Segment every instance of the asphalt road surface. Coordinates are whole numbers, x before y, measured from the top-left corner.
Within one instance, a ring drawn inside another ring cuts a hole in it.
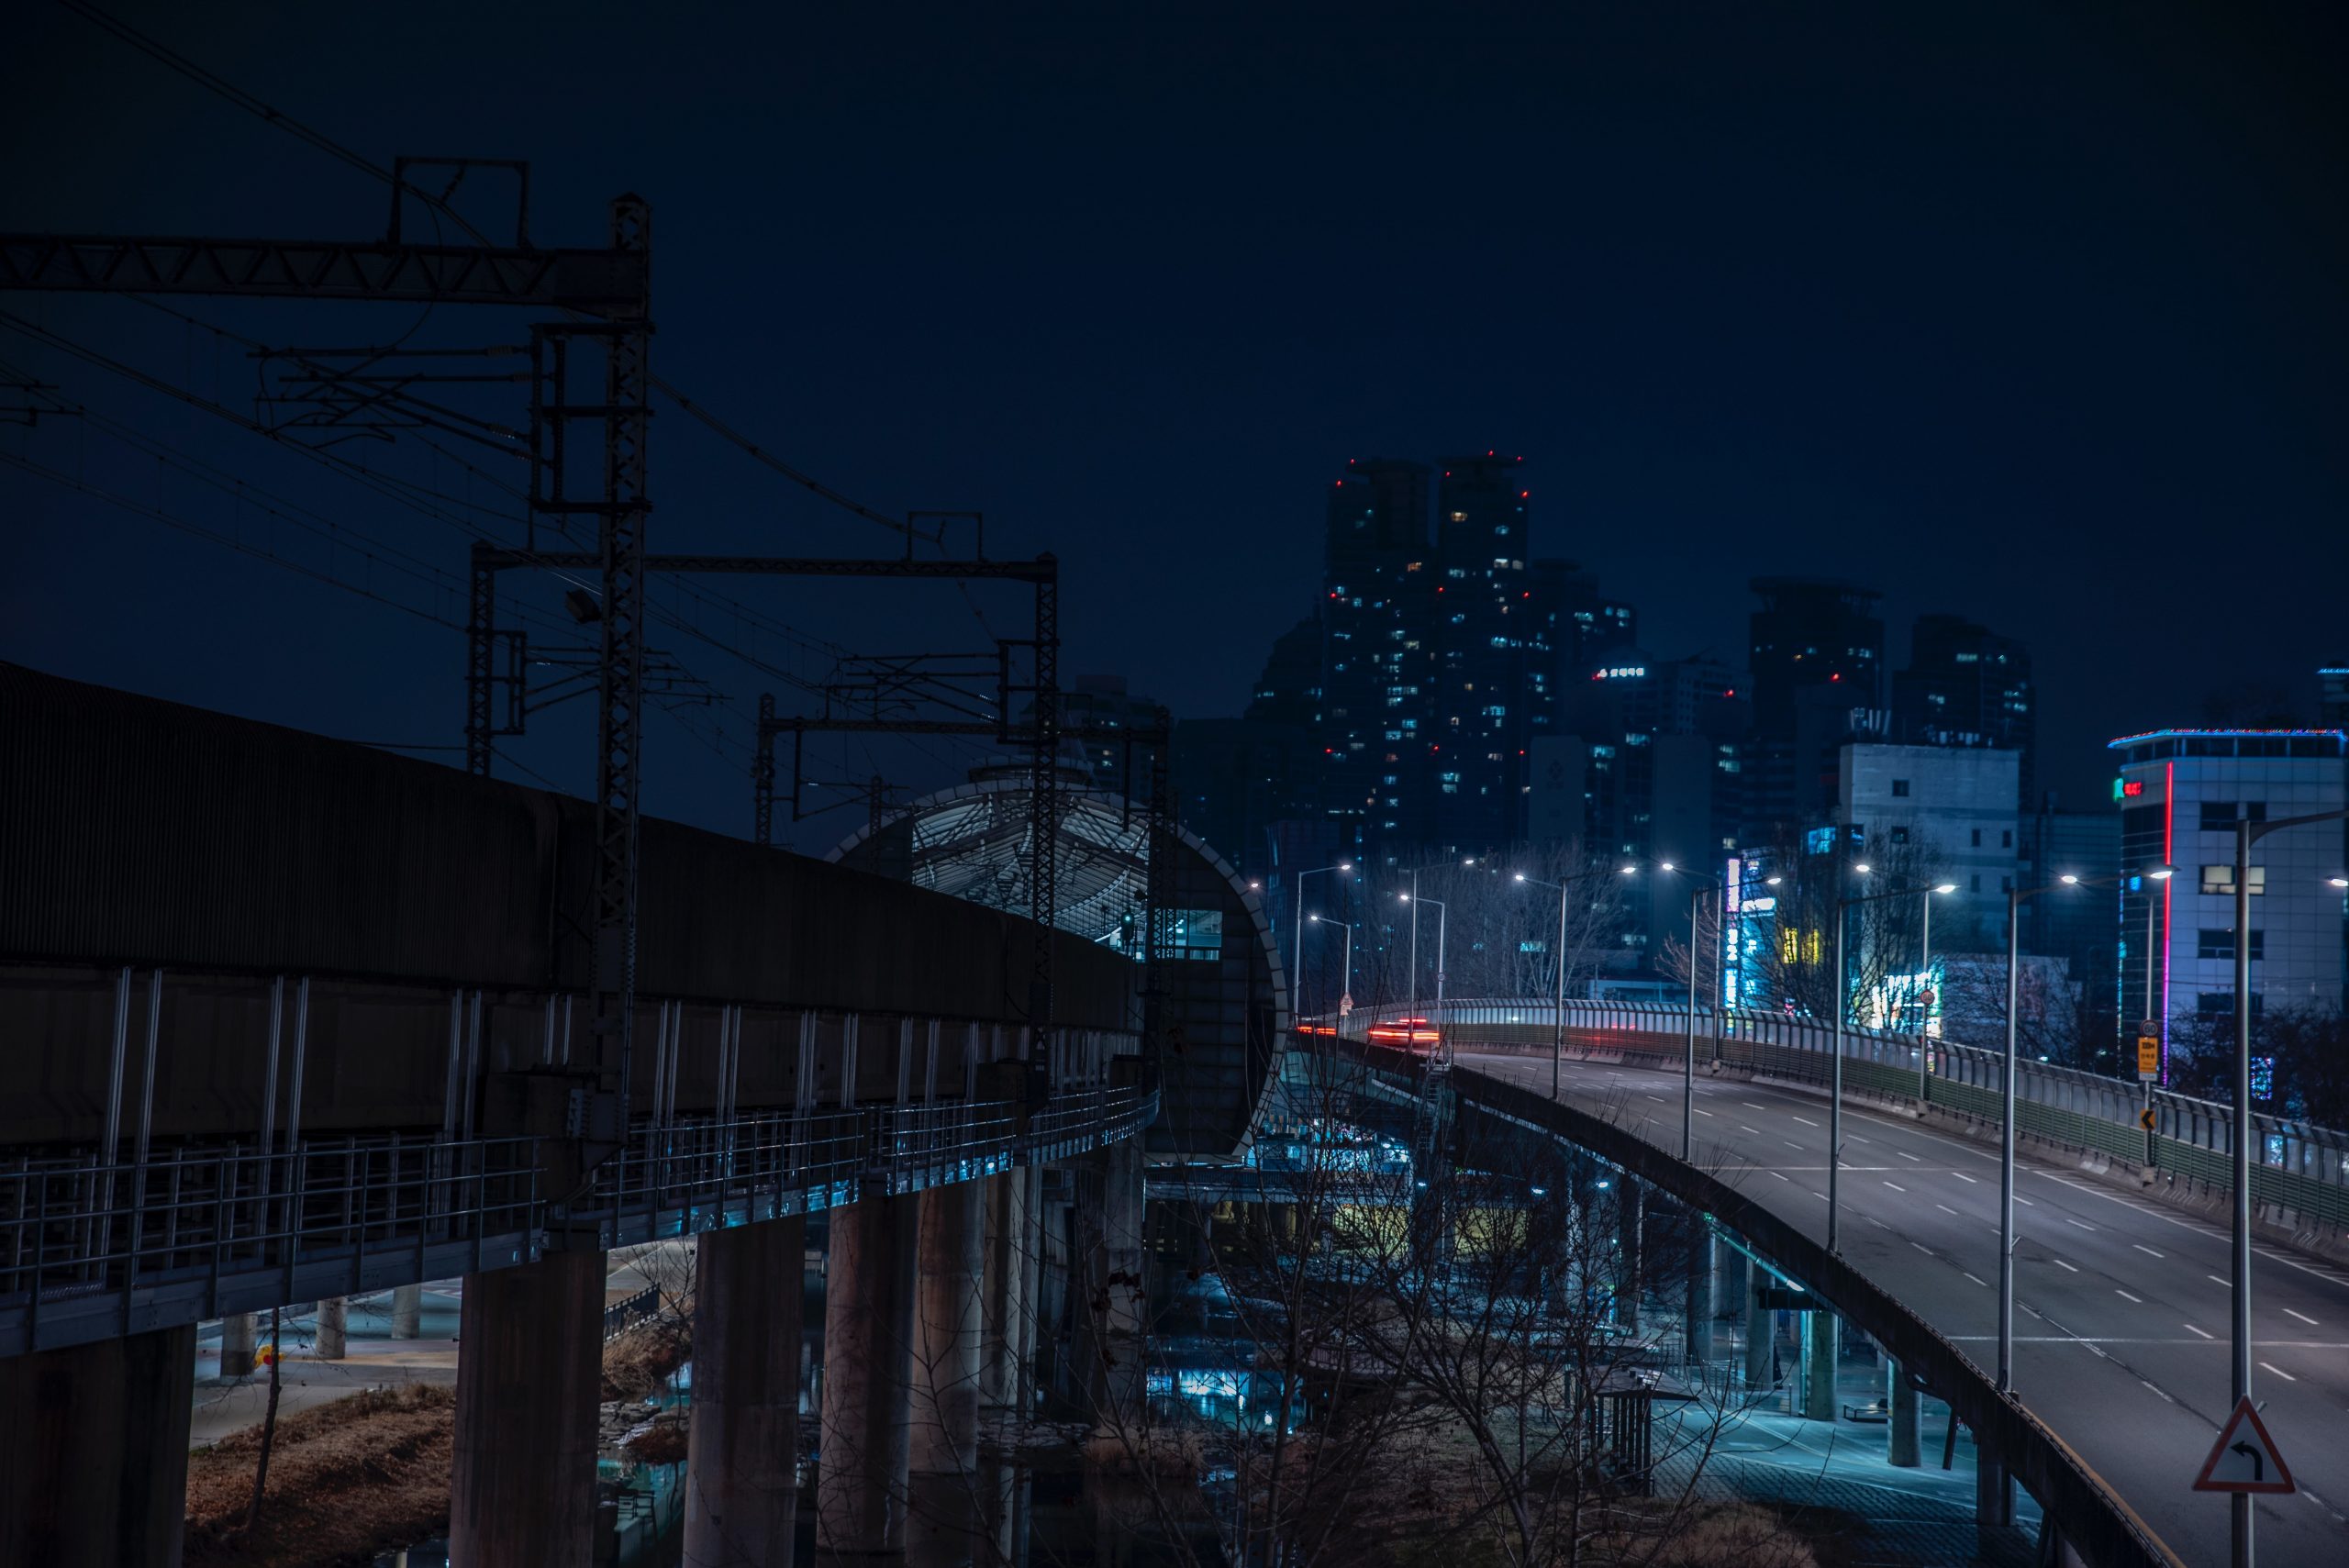
[[[2230,1407],[2230,1242],[2226,1229],[2024,1154],[2018,1156],[2014,1383],[2018,1396],[2109,1483],[2188,1565],[2215,1568],[2229,1562],[2228,1498],[2188,1489]],[[1841,1182],[1841,1244],[1845,1258],[1930,1321],[1988,1373],[1997,1366],[1998,1150],[1926,1127],[1898,1113],[1846,1099]],[[2254,1241],[2253,1278],[2254,1387],[2266,1423],[2300,1489],[2296,1495],[2257,1498],[2256,1551],[2263,1568],[2341,1563],[2349,1551],[2349,1273]],[[1827,1106],[1823,1094],[1704,1076],[1696,1084],[1696,1162],[1823,1241],[1826,1218]],[[1681,1131],[1681,1077],[1648,1068],[1566,1063],[1564,1095],[1677,1153]],[[1456,1067],[1546,1092],[1551,1062],[1461,1050]]]

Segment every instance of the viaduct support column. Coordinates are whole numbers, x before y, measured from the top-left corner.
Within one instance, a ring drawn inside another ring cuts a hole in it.
[[[918,1197],[918,1280],[913,1336],[908,1553],[912,1563],[966,1564],[985,1555],[977,1550],[985,1523],[978,1504],[978,1417],[983,1333],[982,1288],[986,1250],[985,1183],[966,1182],[927,1189]]]
[[[1101,1320],[1099,1339],[1101,1398],[1097,1420],[1137,1421],[1144,1391],[1142,1351],[1146,1316],[1145,1186],[1140,1138],[1129,1138],[1105,1150],[1098,1258],[1095,1268]],[[1291,1213],[1304,1218],[1300,1206],[1292,1206]],[[1300,1244],[1309,1247],[1312,1239],[1308,1235]]]
[[[707,1232],[697,1241],[693,1337],[694,1379],[685,1506],[684,1562],[690,1568],[755,1568],[790,1561],[796,1517],[798,1408],[806,1222],[794,1218]]]
[[[1769,1273],[1748,1259],[1745,1265],[1746,1283],[1743,1299],[1745,1381],[1749,1389],[1763,1389],[1772,1385],[1776,1344],[1776,1321],[1775,1311],[1761,1307],[1761,1292],[1770,1284]]]
[[[390,1317],[390,1337],[395,1340],[414,1340],[419,1338],[423,1286],[419,1284],[395,1287],[392,1296]]]
[[[1887,1462],[1896,1467],[1918,1467],[1920,1462],[1920,1394],[1904,1368],[1888,1355],[1885,1358],[1888,1383],[1887,1397],[1889,1421]]]
[[[229,1314],[222,1319],[219,1375],[224,1379],[238,1378],[250,1374],[254,1370],[257,1336],[256,1316],[250,1313]]]
[[[0,1562],[53,1568],[177,1568],[182,1551],[196,1329],[187,1326],[0,1361],[0,1407],[9,1417],[0,1435]]]
[[[1831,1311],[1817,1310],[1803,1313],[1805,1385],[1802,1414],[1809,1419],[1836,1420],[1837,1320]]]
[[[314,1353],[317,1359],[340,1361],[347,1357],[349,1302],[347,1297],[336,1296],[320,1300],[317,1305]]]
[[[917,1197],[869,1197],[832,1212],[826,1293],[825,1367],[822,1403],[817,1535],[819,1562],[854,1562],[904,1551],[911,1431],[910,1404],[918,1222]]]
[[[1619,1263],[1616,1296],[1616,1324],[1627,1335],[1640,1332],[1640,1297],[1642,1270],[1642,1248],[1643,1204],[1640,1186],[1626,1173],[1619,1177],[1616,1189],[1619,1223]]]
[[[984,1182],[985,1229],[983,1288],[984,1309],[980,1377],[982,1402],[990,1408],[1019,1408],[1032,1348],[1036,1268],[1036,1213],[1039,1172],[1033,1167],[1019,1167]]]
[[[600,1250],[550,1252],[538,1262],[466,1276],[463,1284],[451,1501],[451,1568],[498,1568],[520,1562],[570,1563],[592,1561],[606,1262]]]

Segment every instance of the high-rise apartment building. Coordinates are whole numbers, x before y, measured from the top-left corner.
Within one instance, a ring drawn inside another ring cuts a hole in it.
[[[1531,717],[1552,702],[1556,672],[1547,630],[1532,608],[1529,528],[1530,492],[1522,484],[1522,459],[1487,455],[1444,459],[1437,486],[1437,544],[1442,575],[1436,585],[1437,663],[1431,763],[1435,778],[1431,842],[1450,848],[1504,844],[1521,833]]]
[[[1341,841],[1356,847],[1375,841],[1420,839],[1426,831],[1426,792],[1419,781],[1429,762],[1435,652],[1429,637],[1435,583],[1427,529],[1428,470],[1422,464],[1391,460],[1354,461],[1330,488],[1327,506],[1319,728],[1326,756],[1322,809],[1340,824]]]
[[[1839,581],[1775,577],[1753,579],[1751,587],[1763,603],[1750,617],[1750,689],[1754,731],[1745,770],[1744,839],[1758,843],[1812,824],[1835,802],[1837,784],[1836,749],[1853,735],[1867,731],[1881,706],[1884,635],[1877,592]]]
[[[1892,677],[1893,734],[1903,742],[1934,745],[1985,745],[2020,753],[2020,786],[2024,801],[2035,799],[2033,763],[2037,706],[2029,653],[2021,643],[1953,614],[1926,614],[1915,620],[1909,665]]]

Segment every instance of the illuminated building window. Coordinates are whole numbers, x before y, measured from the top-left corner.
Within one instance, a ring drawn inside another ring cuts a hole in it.
[[[2232,896],[2235,891],[2234,870],[2232,864],[2204,865],[2201,869],[2200,892],[2207,895]],[[2265,892],[2265,866],[2252,866],[2248,869],[2248,895],[2254,896],[2263,895]]]
[[[2234,934],[2232,928],[2205,929],[2199,931],[2197,957],[2200,959],[2232,961],[2234,956]],[[2254,961],[2264,960],[2264,931],[2254,930],[2250,933],[2250,958]]]

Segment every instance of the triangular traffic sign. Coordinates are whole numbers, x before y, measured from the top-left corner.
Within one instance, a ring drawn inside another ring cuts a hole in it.
[[[2288,1470],[2248,1396],[2238,1402],[2191,1486],[2196,1491],[2254,1494],[2289,1494],[2297,1489]]]

